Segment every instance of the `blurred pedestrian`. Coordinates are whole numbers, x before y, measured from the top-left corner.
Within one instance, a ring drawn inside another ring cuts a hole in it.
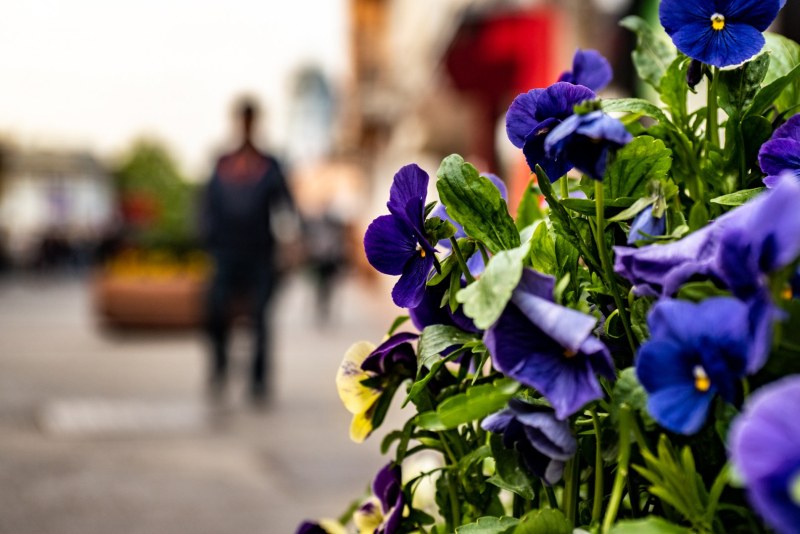
[[[307,217],[305,231],[308,262],[315,286],[316,302],[316,320],[319,327],[326,326],[330,319],[331,301],[336,279],[346,262],[346,252],[344,244],[346,240],[346,224],[328,207],[323,213],[313,217]]]
[[[277,241],[272,228],[276,214],[282,207],[296,213],[293,200],[280,165],[276,158],[259,150],[253,143],[253,134],[259,113],[254,102],[248,99],[240,102],[235,111],[242,144],[234,151],[221,157],[206,188],[201,216],[206,244],[214,263],[214,269],[207,295],[207,328],[212,345],[209,384],[211,394],[219,398],[224,391],[228,372],[228,342],[236,304],[245,303],[253,334],[253,350],[249,382],[249,390],[252,400],[258,403],[266,402],[270,391],[270,333],[267,309],[277,281],[278,272],[276,267]]]

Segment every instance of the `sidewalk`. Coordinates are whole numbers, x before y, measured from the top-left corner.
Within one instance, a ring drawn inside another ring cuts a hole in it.
[[[0,534],[245,533],[291,534],[303,518],[334,517],[363,492],[384,459],[379,456],[380,434],[359,446],[348,441],[349,415],[339,403],[334,384],[335,371],[347,346],[360,338],[379,342],[395,313],[386,295],[348,280],[337,295],[335,324],[319,331],[314,325],[311,288],[300,279],[290,281],[277,298],[275,328],[276,401],[265,411],[252,410],[244,401],[242,383],[235,383],[224,410],[211,410],[203,395],[205,356],[203,339],[195,333],[111,335],[98,331],[92,320],[85,283],[74,280],[0,280]],[[247,358],[240,358],[234,371],[243,376]]]

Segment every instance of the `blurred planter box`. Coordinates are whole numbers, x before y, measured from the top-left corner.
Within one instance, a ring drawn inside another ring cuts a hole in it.
[[[92,283],[92,294],[95,313],[102,325],[112,327],[153,328],[182,329],[199,327],[203,322],[207,281],[210,273],[204,258],[195,258],[188,262],[174,262],[170,257],[125,253],[114,259],[94,276]]]
[[[92,284],[95,312],[103,325],[115,327],[160,328],[194,328],[201,325],[203,318],[206,281],[200,278],[176,278],[170,279],[136,278],[105,273],[101,273],[94,279]]]

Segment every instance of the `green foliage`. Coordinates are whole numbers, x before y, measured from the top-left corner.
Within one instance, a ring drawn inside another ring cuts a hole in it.
[[[437,187],[441,199],[451,217],[462,225],[467,235],[485,244],[492,252],[513,249],[520,245],[519,235],[513,220],[508,212],[507,206],[496,186],[487,178],[481,176],[471,164],[465,162],[461,156],[451,155],[444,159],[437,173],[438,178]]]
[[[503,444],[501,436],[494,434],[490,436],[491,453],[494,460],[495,471],[493,476],[486,481],[489,483],[518,495],[526,500],[533,500],[535,496],[533,489],[535,485],[534,477],[528,473],[526,468],[521,467],[523,463],[518,450],[506,448]]]
[[[165,147],[155,141],[143,139],[135,142],[122,159],[122,163],[113,173],[123,202],[128,198],[146,199],[152,206],[154,218],[141,228],[137,228],[134,236],[139,245],[148,248],[166,248],[184,250],[195,240],[193,202],[197,198],[195,193],[179,171],[175,163]]]
[[[774,33],[765,32],[766,44],[765,49],[769,51],[771,59],[769,69],[764,80],[767,85],[792,72],[800,63],[800,45],[790,39]],[[794,77],[783,89],[772,102],[779,113],[783,113],[790,109],[795,107],[800,100],[800,78]]]
[[[731,117],[740,117],[752,104],[755,96],[759,91],[768,71],[770,60],[770,54],[763,53],[736,69],[720,71],[720,91],[719,95],[720,107]]]
[[[629,16],[620,21],[621,26],[637,34],[637,47],[632,54],[632,58],[640,78],[657,90],[660,88],[662,79],[676,56],[676,51],[664,38],[664,32],[654,30],[644,19],[634,16]]]
[[[507,402],[519,388],[519,384],[510,379],[499,379],[491,384],[484,384],[472,387],[465,392],[452,396],[443,401],[435,411],[421,413],[417,417],[417,423],[420,428],[438,431],[453,429],[460,425],[481,419],[503,408]]]
[[[541,509],[532,511],[521,519],[520,522],[513,532],[516,534],[572,534],[573,529],[571,523],[560,510],[554,509]]]
[[[519,523],[519,519],[508,517],[481,517],[476,522],[456,528],[456,534],[507,534],[513,531],[514,527]]]
[[[618,523],[611,529],[610,534],[690,534],[691,530],[672,524],[657,516],[653,516],[640,520],[632,520],[622,521]]]
[[[638,137],[617,152],[616,156],[608,167],[604,184],[606,198],[610,200],[622,198],[636,198],[646,194],[648,184],[653,180],[664,180],[671,167],[672,161],[672,152],[663,141],[644,135]]]
[[[497,320],[504,309],[521,277],[523,268],[524,262],[530,251],[531,244],[528,242],[516,248],[501,252],[492,257],[483,274],[478,281],[461,290],[457,296],[458,302],[462,303],[465,314],[470,317],[478,328],[484,329],[489,327]]]

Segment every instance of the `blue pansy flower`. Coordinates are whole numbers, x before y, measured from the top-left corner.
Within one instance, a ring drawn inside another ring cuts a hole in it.
[[[553,410],[532,405],[517,399],[511,399],[507,408],[484,419],[480,426],[485,430],[503,435],[503,445],[509,449],[516,449],[529,472],[545,480],[548,484],[553,485],[561,479],[565,463],[577,452],[577,442],[571,432],[569,422],[555,418]]]
[[[776,187],[726,214],[707,226],[678,241],[663,245],[656,244],[639,248],[615,247],[615,271],[633,283],[636,294],[651,296],[669,296],[675,294],[684,283],[692,279],[705,278],[713,281],[750,305],[751,330],[753,349],[748,369],[752,373],[761,368],[766,360],[772,340],[772,324],[784,315],[772,300],[769,275],[789,265],[800,256],[800,182],[793,180],[783,180]]]
[[[463,228],[458,222],[451,218],[447,212],[446,207],[440,202],[431,213],[431,217],[438,217],[451,223],[454,227],[456,231],[454,237],[458,239],[467,237]],[[465,261],[471,274],[475,276],[482,274],[485,269],[485,263],[482,255],[478,250]],[[508,192],[507,187],[503,180],[493,173],[482,173],[481,176],[487,178],[493,183],[500,193],[503,200],[508,201]],[[437,246],[450,251],[452,247],[449,239],[443,239],[438,242]]]
[[[333,520],[322,520],[318,522],[314,522],[306,521],[301,524],[295,534],[347,534],[346,529],[339,523]]]
[[[557,304],[553,300],[554,278],[526,268],[518,287],[514,290],[511,300],[496,323],[485,332],[484,341],[491,355],[495,368],[525,385],[536,389],[549,401],[559,419],[566,419],[587,403],[604,395],[596,374],[600,373],[610,379],[615,378],[614,367],[607,347],[592,334],[597,322],[594,317]]]
[[[605,88],[611,81],[613,77],[613,71],[607,59],[595,50],[583,50],[579,49],[574,53],[572,70],[562,73],[558,81],[570,83],[587,87],[593,91],[598,92]]]
[[[517,96],[510,106],[506,116],[506,128],[509,139],[516,147],[523,149],[529,167],[533,171],[536,165],[540,165],[551,181],[555,181],[572,169],[572,164],[560,157],[547,155],[544,146],[546,136],[565,119],[573,115],[573,109],[576,104],[596,98],[596,94],[589,88],[565,82],[558,82],[545,89],[535,89]]]
[[[409,309],[409,315],[414,326],[420,331],[429,326],[439,324],[457,327],[468,332],[479,332],[472,320],[464,314],[461,306],[457,307],[455,312],[451,311],[450,306],[443,302],[445,294],[450,285],[446,281],[435,286],[427,286],[422,301],[418,306]]]
[[[547,135],[544,145],[545,150],[548,156],[559,161],[564,161],[596,180],[602,180],[605,173],[608,156],[611,151],[619,148],[630,142],[634,138],[620,121],[600,111],[595,111],[584,115],[573,115],[562,122]]]
[[[792,175],[796,178],[800,178],[800,114],[792,117],[774,132],[770,140],[763,144],[759,153],[759,163],[762,170],[767,175],[763,181],[766,186],[771,188],[776,186],[781,177],[787,174]]]
[[[716,67],[724,67],[741,64],[759,53],[765,44],[763,33],[775,19],[782,3],[776,0],[662,0],[659,9],[661,23],[677,48],[683,53],[691,58]]]
[[[651,336],[639,349],[636,362],[637,376],[648,394],[648,411],[660,425],[671,431],[683,434],[693,434],[702,427],[712,400],[718,394],[729,403],[734,401],[737,385],[746,372],[749,344],[749,311],[745,303],[730,297],[714,297],[698,303],[668,299],[658,301],[651,310],[647,320]]]
[[[768,524],[781,534],[797,534],[800,530],[800,420],[796,415],[800,407],[800,375],[792,375],[763,387],[748,398],[741,415],[733,422],[730,433],[730,454],[733,463],[745,482],[749,501]]]
[[[666,230],[666,221],[664,217],[656,217],[652,215],[653,208],[652,204],[640,212],[634,219],[631,225],[627,241],[628,245],[634,245],[639,240],[650,240],[655,236],[662,236]]]
[[[415,307],[421,302],[427,278],[433,266],[435,250],[428,240],[424,231],[424,211],[429,179],[428,174],[415,164],[402,167],[395,176],[390,192],[390,198],[387,204],[390,214],[378,217],[369,225],[364,238],[364,246],[369,263],[380,272],[390,275],[401,275],[393,289],[392,298],[397,306],[405,308]]]

